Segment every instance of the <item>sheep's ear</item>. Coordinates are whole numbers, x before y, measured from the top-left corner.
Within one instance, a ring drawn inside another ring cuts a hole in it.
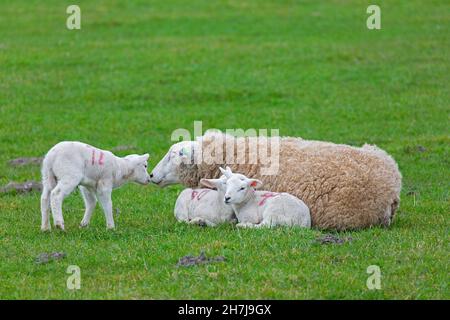
[[[149,157],[149,154],[147,153],[141,156],[142,160],[147,161],[148,161]]]
[[[261,181],[257,179],[248,179],[248,184],[249,186],[254,188],[256,189],[260,188],[263,184],[262,181]]]
[[[204,178],[200,180],[200,184],[201,184],[207,187],[208,188],[212,189],[216,188],[217,179],[204,179]]]
[[[232,174],[232,171],[230,167],[228,166],[227,165],[226,170],[229,174]]]

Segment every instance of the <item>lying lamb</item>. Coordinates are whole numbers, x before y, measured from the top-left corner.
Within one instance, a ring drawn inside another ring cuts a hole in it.
[[[236,221],[233,209],[223,202],[225,192],[226,176],[222,176],[218,179],[201,179],[200,183],[211,189],[193,189],[189,188],[182,191],[178,197],[175,205],[174,214],[178,221],[183,221],[192,224],[204,225],[213,227],[220,223]]]
[[[85,213],[80,227],[88,226],[98,198],[102,206],[105,214],[108,229],[114,229],[111,194],[113,189],[117,188],[128,182],[135,182],[141,184],[147,184],[151,181],[147,169],[147,161],[150,155],[129,155],[123,158],[118,157],[111,153],[80,142],[60,142],[50,149],[43,161],[42,170],[43,191],[41,197],[42,231],[50,230],[49,205],[51,209],[55,227],[64,230],[64,222],[62,212],[62,203],[65,197],[70,194],[78,185],[85,203]]]
[[[255,179],[250,179],[243,175],[233,173],[228,166],[227,169],[220,168],[221,172],[227,177],[226,186],[226,190],[224,199],[225,203],[231,205],[236,215],[239,222],[237,227],[250,227],[252,228],[282,226],[296,226],[310,228],[311,222],[310,211],[303,201],[292,195],[287,193],[277,193],[265,191],[255,191],[255,189],[262,186],[262,181]]]

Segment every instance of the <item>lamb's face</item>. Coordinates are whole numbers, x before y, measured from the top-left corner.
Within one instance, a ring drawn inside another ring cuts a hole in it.
[[[150,176],[148,173],[147,168],[148,164],[147,164],[149,156],[150,155],[147,154],[143,155],[130,155],[125,158],[130,162],[132,170],[132,174],[130,178],[133,181],[137,183],[145,185],[151,182]]]
[[[185,142],[180,142],[173,145],[162,159],[156,166],[153,170],[150,176],[151,177],[151,181],[161,187],[163,187],[174,184],[180,183],[179,170],[181,164],[186,163],[191,160],[192,141],[183,141]]]
[[[245,176],[241,174],[232,174],[227,180],[226,185],[226,189],[224,199],[225,204],[239,204],[244,202],[253,193],[255,189],[260,187],[262,184],[260,180],[254,179],[250,179]]]

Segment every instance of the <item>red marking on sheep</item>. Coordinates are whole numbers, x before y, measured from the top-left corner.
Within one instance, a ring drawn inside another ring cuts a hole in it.
[[[192,191],[191,196],[191,200],[198,199],[196,200],[200,200],[204,195],[210,191],[212,190],[207,189],[205,190],[203,190],[199,192],[195,190]]]
[[[269,193],[265,193],[261,195],[262,200],[258,203],[258,206],[262,206],[266,201],[268,198],[275,197],[280,194],[276,193],[267,192]]]
[[[100,159],[99,157],[98,163],[100,166],[104,164],[104,154],[102,151],[100,154]]]
[[[91,164],[92,165],[96,164],[95,163],[95,150],[93,149],[92,151]]]

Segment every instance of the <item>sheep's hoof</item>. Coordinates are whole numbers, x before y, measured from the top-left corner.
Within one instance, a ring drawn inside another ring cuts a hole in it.
[[[48,226],[43,226],[45,227],[41,227],[41,232],[50,232],[51,230],[52,229]]]
[[[89,223],[85,223],[81,222],[79,226],[80,229],[87,228],[89,225]]]

